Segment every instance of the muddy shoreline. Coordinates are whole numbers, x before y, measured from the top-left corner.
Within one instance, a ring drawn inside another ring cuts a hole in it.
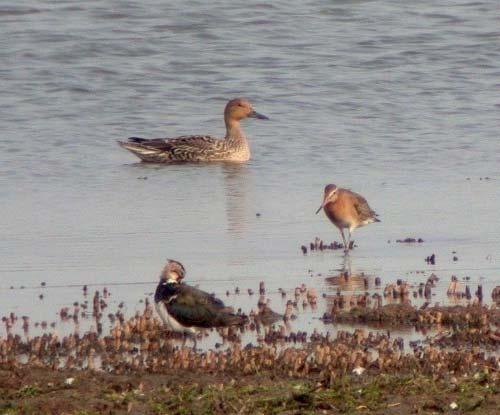
[[[227,343],[225,349],[202,352],[174,345],[172,335],[163,329],[146,308],[144,313],[115,326],[111,333],[101,336],[91,332],[81,337],[67,336],[60,341],[55,335],[48,334],[25,341],[12,334],[0,340],[0,414],[184,414],[188,413],[225,414],[285,413],[289,414],[358,413],[383,414],[446,413],[496,414],[500,403],[500,362],[498,354],[498,338],[491,336],[497,326],[497,308],[477,305],[468,307],[443,307],[426,310],[431,316],[438,312],[449,316],[438,322],[449,330],[441,330],[438,337],[406,347],[400,338],[392,336],[390,332],[372,332],[363,328],[338,332],[335,338],[317,333],[297,338],[279,336],[280,330],[269,329],[260,344],[243,346],[237,341]],[[387,311],[404,317],[409,305],[387,305]],[[349,316],[350,321],[361,316],[360,310],[333,316],[338,319]],[[418,323],[418,319],[408,318],[404,324]],[[364,313],[373,313],[373,309],[366,309]]]
[[[469,373],[448,373],[441,376],[415,368],[411,370],[399,370],[385,373],[375,370],[370,370],[360,375],[348,373],[328,378],[319,373],[310,373],[306,376],[290,375],[267,370],[245,375],[240,371],[220,371],[175,369],[159,374],[148,373],[144,371],[132,371],[122,374],[114,374],[90,370],[56,370],[26,366],[9,368],[4,365],[0,370],[0,412],[4,414],[178,414],[266,414],[277,413],[294,414],[309,413],[313,414],[336,413],[401,414],[428,413],[461,413],[496,414],[500,403],[500,386],[498,370],[476,367]]]
[[[249,323],[238,329],[205,332],[203,338],[218,339],[216,344],[199,350],[181,346],[179,335],[169,332],[159,321],[148,298],[142,302],[142,310],[130,316],[124,313],[125,307],[121,302],[116,313],[108,313],[109,324],[103,325],[109,292],[95,293],[92,302],[75,302],[72,307],[63,307],[58,314],[62,324],[74,325],[75,330],[66,335],[58,333],[57,324],[39,323],[44,333],[31,336],[29,328],[38,325],[28,317],[10,313],[2,318],[7,334],[0,338],[0,414],[90,414],[281,413],[371,413],[375,414],[466,413],[495,414],[500,404],[500,311],[494,294],[492,304],[484,304],[479,297],[463,305],[432,305],[424,299],[420,306],[412,305],[406,283],[388,284],[384,292],[348,294],[344,289],[323,297],[327,310],[319,321],[326,330],[293,330],[295,315],[317,306],[318,293],[304,284],[290,292],[278,291],[287,298],[286,312],[282,315],[267,310],[264,283],[259,284],[259,311],[249,313]],[[409,328],[419,334],[417,340],[406,340],[398,335],[402,328]],[[78,329],[80,319],[92,319],[95,327],[81,333]],[[366,288],[366,278],[359,278],[360,287]],[[345,276],[333,277],[343,284]],[[348,277],[348,283],[358,282],[354,277]],[[327,329],[337,325],[335,333]],[[276,318],[265,321],[268,314]]]

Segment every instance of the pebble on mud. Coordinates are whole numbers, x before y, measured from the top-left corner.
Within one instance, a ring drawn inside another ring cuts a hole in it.
[[[70,378],[66,378],[64,383],[69,386],[70,386],[74,383],[75,379],[76,378],[71,377]]]
[[[404,239],[397,239],[396,242],[399,243],[422,243],[425,241],[421,238],[418,238],[408,237]]]

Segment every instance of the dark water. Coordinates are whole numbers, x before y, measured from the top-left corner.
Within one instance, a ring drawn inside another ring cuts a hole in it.
[[[339,234],[323,215],[314,215],[326,183],[332,182],[364,194],[383,221],[355,232],[357,248],[351,256],[352,271],[381,276],[385,284],[399,277],[418,284],[434,270],[445,286],[451,275],[471,278],[471,285],[484,284],[487,297],[500,278],[499,171],[500,11],[498,1],[423,1],[414,4],[398,1],[282,1],[268,2],[190,1],[5,1],[0,6],[0,199],[0,314],[12,311],[55,318],[55,310],[80,298],[81,285],[142,282],[146,285],[111,285],[114,301],[127,300],[130,308],[139,307],[138,299],[154,289],[154,282],[167,256],[185,263],[189,280],[221,295],[237,286],[254,288],[264,279],[270,292],[280,287],[290,289],[303,282],[324,292],[334,290],[323,278],[343,266],[341,252],[302,256],[298,247],[318,236],[331,242]],[[226,101],[235,96],[248,96],[257,110],[271,117],[270,122],[247,121],[245,125],[254,157],[246,165],[143,165],[114,142],[130,135],[152,137],[197,133],[223,135],[222,111]],[[422,237],[426,242],[417,246],[396,245],[393,240],[409,236]],[[231,296],[227,302],[249,309],[257,300]],[[45,300],[38,300],[42,280],[49,286],[78,285],[74,287],[45,288]],[[436,252],[438,264],[428,267],[423,258]],[[304,314],[313,317],[325,311],[322,298],[318,312]],[[276,310],[283,307],[279,299],[273,299]]]

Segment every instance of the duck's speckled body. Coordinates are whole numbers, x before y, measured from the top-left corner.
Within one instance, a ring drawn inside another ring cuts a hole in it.
[[[226,135],[224,139],[220,139],[210,136],[198,135],[169,138],[147,139],[135,137],[129,138],[127,142],[119,142],[120,146],[126,148],[145,162],[163,163],[223,161],[242,162],[249,161],[251,154],[249,146],[240,124],[241,120],[247,118],[268,119],[267,117],[254,111],[249,101],[243,98],[237,98],[228,102],[225,108],[224,116],[226,127]]]

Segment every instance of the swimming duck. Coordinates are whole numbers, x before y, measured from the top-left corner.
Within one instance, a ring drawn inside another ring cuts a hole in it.
[[[329,219],[340,231],[344,244],[344,250],[347,254],[350,248],[351,233],[357,228],[375,222],[380,222],[376,213],[372,210],[363,196],[348,189],[339,188],[334,184],[328,184],[325,188],[323,201],[316,213],[317,215],[322,208]],[[343,229],[348,228],[348,237],[346,241]]]
[[[246,316],[234,314],[230,308],[225,306],[221,300],[206,292],[181,282],[185,275],[185,269],[179,261],[169,260],[162,272],[154,297],[156,310],[164,323],[170,330],[190,336],[194,342],[194,349],[196,349],[196,337],[200,330],[204,328],[226,327],[239,325],[243,325],[247,320]]]
[[[168,138],[147,139],[136,137],[130,137],[127,142],[118,142],[120,146],[127,149],[140,158],[144,162],[164,163],[181,162],[231,161],[236,162],[244,162],[250,159],[250,149],[244,133],[240,125],[241,121],[246,118],[253,118],[267,120],[266,116],[256,112],[249,101],[244,98],[237,98],[228,102],[225,108],[224,117],[226,128],[226,135],[224,139],[219,139],[211,136],[197,135]]]

